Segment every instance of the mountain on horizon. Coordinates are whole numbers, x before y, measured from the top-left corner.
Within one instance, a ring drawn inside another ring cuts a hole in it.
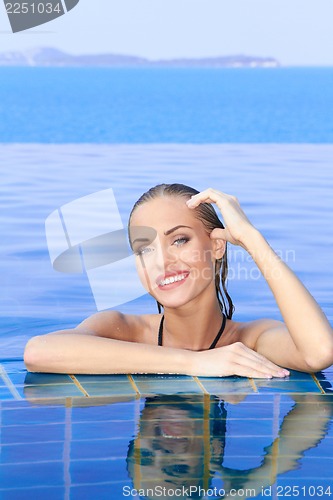
[[[235,55],[211,57],[193,58],[181,58],[154,60],[150,60],[146,58],[131,55],[109,54],[92,54],[72,55],[55,48],[49,47],[42,47],[25,50],[27,51],[13,51],[0,53],[0,66],[60,67],[162,67],[171,68],[182,67],[221,68],[226,67],[230,68],[243,67],[279,67],[280,63],[275,58],[269,57],[261,57],[242,55]]]

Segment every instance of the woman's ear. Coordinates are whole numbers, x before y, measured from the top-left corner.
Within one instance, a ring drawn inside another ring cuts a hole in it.
[[[215,239],[212,239],[213,245],[213,254],[215,259],[218,260],[222,259],[223,256],[225,252],[226,246],[226,241],[222,239],[218,238],[218,239],[213,238]]]

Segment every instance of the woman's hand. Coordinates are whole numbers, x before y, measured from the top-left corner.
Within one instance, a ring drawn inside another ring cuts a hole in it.
[[[192,196],[190,200],[187,201],[188,208],[195,208],[202,203],[215,203],[221,212],[224,221],[225,229],[215,228],[210,235],[212,239],[222,239],[236,245],[246,248],[246,242],[249,232],[256,230],[247,217],[241,207],[238,200],[235,196],[229,195],[211,188]]]
[[[230,345],[205,351],[196,352],[194,359],[193,375],[211,377],[241,376],[255,378],[263,378],[284,377],[289,375],[289,371],[280,367],[246,346],[240,342],[236,342]]]

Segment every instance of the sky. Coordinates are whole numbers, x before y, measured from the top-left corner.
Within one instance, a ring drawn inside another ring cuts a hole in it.
[[[12,34],[3,1],[0,5],[0,52],[28,49],[38,47],[54,47],[73,54],[92,53],[111,53],[136,55],[151,59],[185,57],[206,57],[242,54],[256,56],[274,57],[284,65],[301,65],[333,66],[333,0],[80,0],[77,6],[65,15],[46,24],[20,33]]]

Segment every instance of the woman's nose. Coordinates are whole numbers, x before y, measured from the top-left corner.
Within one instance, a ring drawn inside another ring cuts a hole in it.
[[[164,270],[171,264],[175,263],[177,259],[176,253],[172,247],[168,246],[169,247],[164,247],[161,245],[159,245],[156,252],[156,264],[159,269]]]
[[[177,255],[175,251],[175,247],[169,246],[163,250],[164,261],[165,263],[174,262],[177,260]]]

